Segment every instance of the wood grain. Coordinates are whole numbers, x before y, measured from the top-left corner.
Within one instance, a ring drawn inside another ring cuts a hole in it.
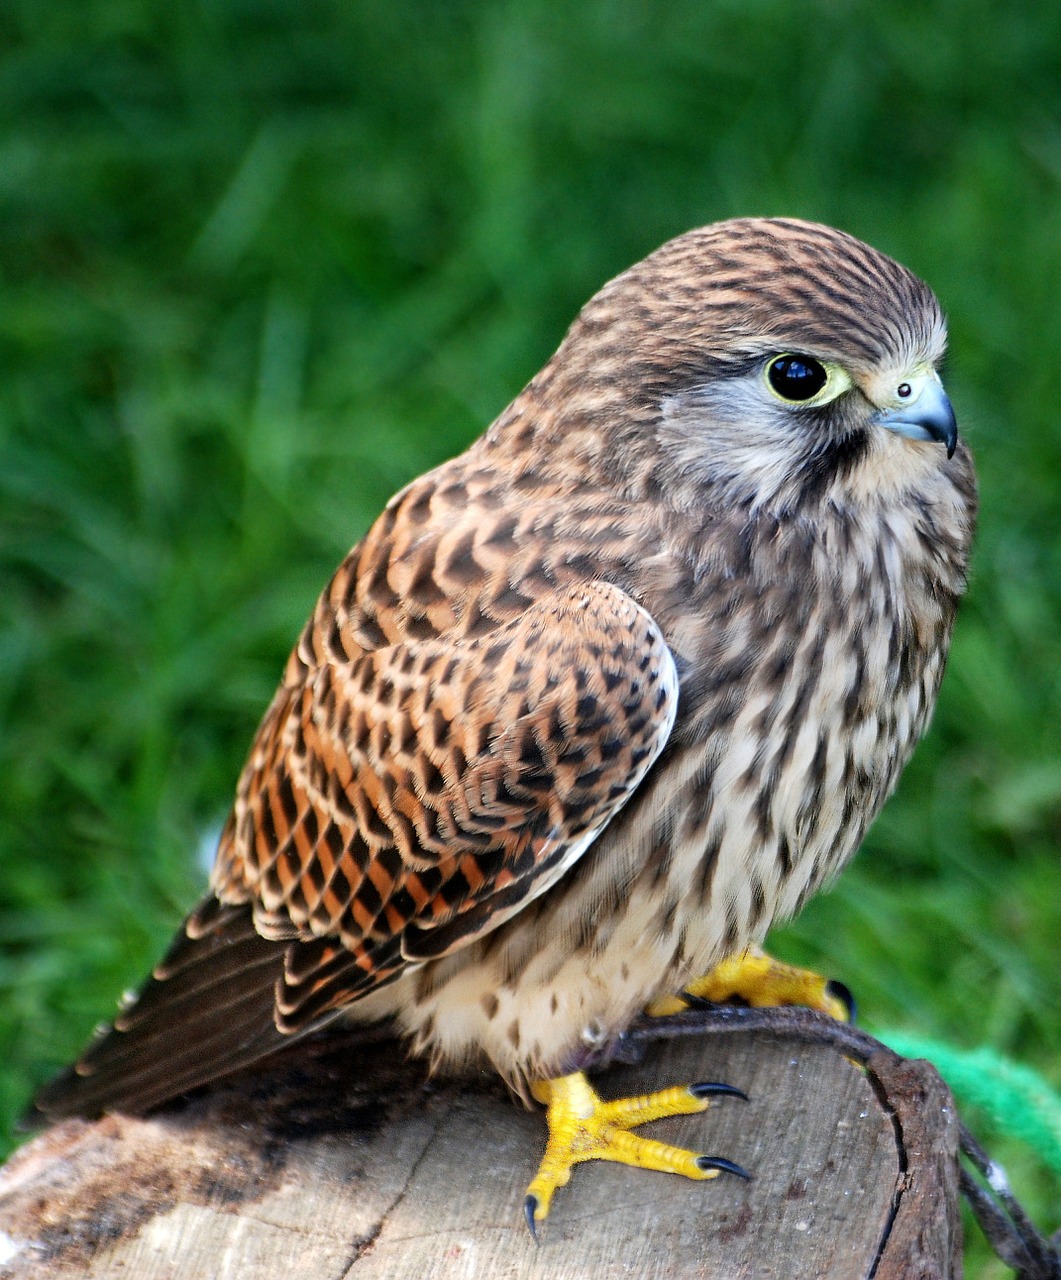
[[[492,1079],[430,1083],[393,1043],[361,1044],[343,1033],[324,1036],[274,1060],[269,1069],[194,1097],[145,1119],[111,1116],[97,1122],[68,1121],[34,1139],[0,1175],[0,1251],[3,1280],[42,1277],[142,1280],[288,1280],[298,1276],[362,1280],[643,1278],[862,1278],[952,1277],[960,1274],[954,1115],[948,1092],[928,1064],[905,1062],[882,1050],[864,1070],[834,1048],[795,1034],[704,1030],[648,1045],[641,1063],[610,1067],[597,1081],[609,1097],[683,1081],[717,1079],[740,1085],[752,1101],[724,1100],[705,1114],[656,1124],[652,1135],[735,1160],[755,1175],[750,1184],[728,1176],[704,1184],[600,1163],[582,1166],[556,1200],[536,1248],[522,1218],[522,1199],[543,1145],[543,1118],[518,1108]],[[811,1031],[825,1020],[807,1014]]]

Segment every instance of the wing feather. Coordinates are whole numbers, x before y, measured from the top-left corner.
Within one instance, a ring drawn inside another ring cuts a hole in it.
[[[266,735],[271,748],[247,779],[215,871],[214,889],[223,900],[253,901],[260,915],[287,923],[303,937],[339,937],[367,976],[391,977],[395,937],[409,961],[445,953],[499,924],[558,879],[625,803],[665,744],[677,706],[677,677],[672,659],[655,622],[625,592],[599,582],[551,595],[533,605],[518,619],[475,641],[434,640],[392,645],[343,664],[321,664],[277,710],[278,723]],[[285,989],[288,1022],[297,1023],[298,1001]],[[335,981],[335,1002],[349,998],[345,976]]]
[[[135,1002],[70,1072],[41,1092],[37,1107],[51,1115],[116,1107],[139,1110],[244,1064],[319,1025],[329,1014],[397,977],[408,965],[441,956],[492,930],[557,881],[591,844],[631,795],[666,744],[676,713],[678,682],[673,659],[653,619],[615,585],[592,583],[547,595],[514,620],[474,640],[437,639],[396,643],[343,662],[322,662],[279,692],[257,736],[219,852],[210,896],[194,914]]]

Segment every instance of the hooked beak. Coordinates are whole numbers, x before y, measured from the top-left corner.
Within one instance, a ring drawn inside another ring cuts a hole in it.
[[[931,440],[945,445],[948,459],[954,455],[958,437],[957,422],[950,402],[937,377],[933,376],[925,380],[916,398],[892,409],[878,411],[871,420],[876,424],[899,435],[916,440]]]

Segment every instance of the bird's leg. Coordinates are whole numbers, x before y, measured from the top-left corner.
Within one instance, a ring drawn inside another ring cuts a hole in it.
[[[652,1016],[664,1016],[682,1011],[699,1002],[722,1003],[738,1001],[757,1007],[798,1005],[821,1011],[841,1021],[854,1021],[855,1007],[852,995],[842,983],[827,979],[811,971],[784,964],[757,948],[750,948],[726,959],[707,974],[688,984],[680,996],[661,997],[648,1006],[647,1013]]]
[[[747,1097],[740,1090],[728,1085],[710,1082],[674,1087],[650,1094],[607,1101],[599,1096],[581,1071],[566,1076],[537,1082],[531,1087],[535,1097],[546,1105],[549,1134],[546,1150],[536,1175],[526,1191],[525,1208],[528,1225],[536,1238],[536,1226],[546,1218],[554,1191],[568,1182],[574,1165],[587,1160],[607,1160],[646,1169],[675,1173],[697,1180],[713,1179],[725,1171],[747,1179],[749,1175],[739,1166],[720,1157],[702,1155],[633,1134],[630,1130],[652,1120],[707,1111],[712,1097],[720,1095]]]
[[[708,1108],[712,1095],[747,1096],[733,1086],[709,1082],[670,1088],[653,1094],[607,1101],[600,1098],[581,1071],[564,1077],[537,1082],[531,1087],[535,1097],[546,1105],[549,1136],[545,1154],[526,1195],[525,1210],[531,1233],[546,1218],[554,1191],[568,1182],[574,1165],[595,1158],[706,1180],[726,1171],[747,1178],[744,1169],[723,1158],[702,1155],[633,1134],[630,1130],[655,1119],[701,1112]],[[703,1002],[722,1003],[736,1000],[752,1006],[800,1005],[819,1010],[841,1021],[853,1021],[854,1001],[846,987],[810,971],[785,964],[753,947],[726,959],[704,976],[688,984],[680,996],[659,998],[647,1007],[651,1016],[667,1016]]]

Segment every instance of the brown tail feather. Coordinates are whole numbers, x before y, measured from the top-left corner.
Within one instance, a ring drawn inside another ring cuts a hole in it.
[[[285,945],[261,938],[255,930],[249,906],[229,907],[208,898],[190,917],[172,947],[136,1000],[99,1039],[92,1042],[78,1062],[41,1089],[28,1120],[55,1119],[71,1115],[94,1116],[110,1109],[139,1114],[192,1088],[231,1073],[297,1039],[279,1032],[274,1021],[275,989],[283,971]],[[198,998],[212,988],[209,999]]]

